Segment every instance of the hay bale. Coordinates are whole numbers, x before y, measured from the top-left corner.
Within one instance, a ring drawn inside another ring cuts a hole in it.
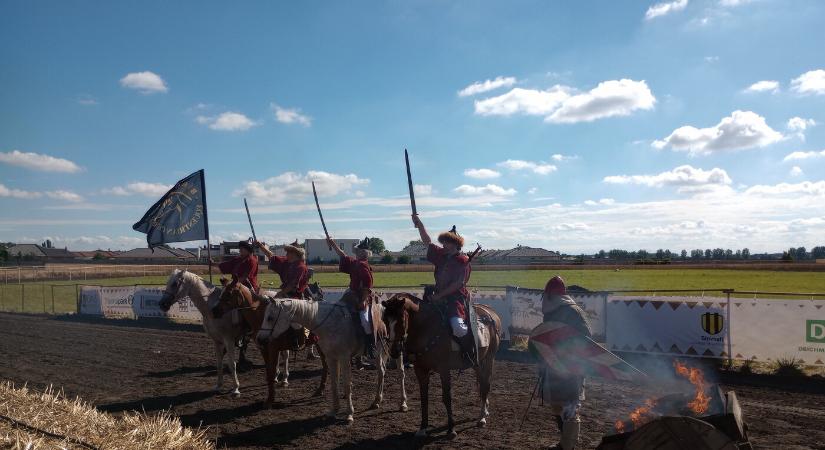
[[[4,382],[0,384],[0,448],[26,449],[51,448],[84,449],[94,448],[119,449],[213,449],[214,445],[205,438],[206,429],[191,429],[183,427],[178,419],[165,412],[152,415],[135,413],[126,413],[117,417],[100,411],[78,398],[71,400],[65,397],[62,392],[54,392],[50,386],[42,394],[30,390],[25,386],[16,389],[12,383]]]

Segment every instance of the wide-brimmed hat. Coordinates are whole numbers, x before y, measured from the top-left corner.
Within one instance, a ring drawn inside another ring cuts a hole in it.
[[[252,243],[251,240],[247,239],[248,240],[240,240],[238,244],[239,248],[243,248],[247,249],[250,253],[254,252],[254,248]]]
[[[304,248],[300,245],[296,239],[292,244],[288,244],[284,246],[285,252],[291,252],[296,255],[302,258],[302,259],[306,257],[306,252]]]
[[[442,233],[438,236],[438,241],[441,243],[450,242],[454,243],[457,247],[463,247],[464,242],[464,238],[457,233],[455,224],[449,231]]]
[[[367,236],[365,238],[353,247],[356,249],[364,250],[368,250],[371,248],[370,245],[370,240]]]

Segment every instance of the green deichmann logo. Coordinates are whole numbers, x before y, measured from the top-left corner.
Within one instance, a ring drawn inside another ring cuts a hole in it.
[[[806,342],[813,343],[825,343],[825,320],[806,320]]]
[[[720,333],[724,328],[724,316],[718,313],[712,313],[708,312],[701,315],[701,325],[703,330],[710,335],[715,335]]]

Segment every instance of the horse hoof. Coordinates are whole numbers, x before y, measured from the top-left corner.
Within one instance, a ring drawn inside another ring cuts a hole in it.
[[[236,390],[232,391],[231,396],[235,398],[240,397],[241,393],[240,392],[238,389],[234,389]]]
[[[477,423],[478,427],[485,427],[487,423],[487,422],[486,418],[481,418]]]
[[[347,425],[348,424],[352,424],[354,421],[354,419],[352,415],[348,415],[346,418]]]
[[[426,429],[420,429],[415,433],[415,437],[418,438],[423,438],[427,436],[427,432]]]
[[[282,382],[278,382],[278,386],[281,387],[287,387],[289,386],[289,382],[287,381],[280,381]]]
[[[450,440],[457,438],[458,435],[456,431],[454,430],[450,430],[447,435],[448,439],[452,439]]]
[[[402,403],[400,407],[400,411],[403,412],[407,412],[409,409],[406,403]]]

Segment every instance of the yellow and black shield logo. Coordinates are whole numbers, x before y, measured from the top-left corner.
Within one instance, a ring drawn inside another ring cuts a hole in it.
[[[704,313],[701,317],[701,325],[703,330],[707,333],[711,335],[715,335],[720,333],[724,328],[724,316],[718,313],[709,313]]]

